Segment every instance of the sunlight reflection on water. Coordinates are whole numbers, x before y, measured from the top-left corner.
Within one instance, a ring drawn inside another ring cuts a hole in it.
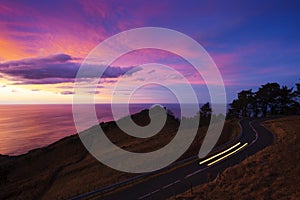
[[[0,154],[17,155],[25,153],[30,150],[48,145],[62,138],[77,133],[74,123],[72,113],[72,105],[0,105]],[[104,122],[113,120],[109,104],[97,104],[96,109],[99,122],[105,121]],[[135,113],[147,108],[151,107],[152,104],[132,104],[130,107],[130,113]],[[180,109],[179,105],[171,104],[166,104],[167,107],[172,110],[175,116],[180,116]]]

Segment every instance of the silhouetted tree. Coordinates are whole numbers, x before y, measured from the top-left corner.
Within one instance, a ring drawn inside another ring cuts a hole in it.
[[[212,110],[209,102],[205,103],[200,109],[200,125],[205,125],[209,124],[211,118]]]
[[[266,84],[261,86],[256,93],[256,98],[257,104],[260,108],[262,112],[262,116],[267,116],[268,110],[270,111],[271,115],[276,114],[276,108],[277,100],[279,93],[280,89],[280,85],[277,83],[268,83]]]
[[[252,102],[254,101],[252,89],[248,90],[244,90],[238,93],[238,101],[240,102],[239,104],[241,108],[242,112],[242,114],[241,112],[242,117],[250,117],[251,113],[250,109],[251,109]]]
[[[211,115],[212,111],[211,107],[209,102],[205,103],[200,109],[200,112],[201,116],[205,117],[206,118],[207,118]]]
[[[253,113],[253,117],[256,118],[257,118],[261,111],[261,108],[259,102],[257,100],[257,94],[255,91],[253,94],[253,98],[251,102],[251,105]]]
[[[296,101],[293,100],[294,97],[293,88],[289,88],[286,86],[282,86],[282,87],[279,92],[278,99],[278,106],[280,110],[280,114],[288,114],[292,113],[290,109],[292,104]]]
[[[239,118],[240,116],[241,108],[240,101],[239,101],[236,99],[234,99],[231,104],[229,104],[230,107],[228,111],[227,116],[229,118]]]
[[[290,114],[300,114],[300,102],[299,104],[300,96],[300,83],[296,83],[296,89],[294,92],[293,88],[289,88],[286,86],[279,87],[281,86],[277,83],[268,83],[263,85],[259,88],[257,92],[252,92],[252,89],[248,90],[244,90],[238,93],[238,98],[233,100],[230,106],[227,116],[228,118],[237,117],[256,117],[260,116],[264,117],[270,114],[272,115],[281,114],[285,115]]]
[[[300,114],[300,102],[299,104],[300,100],[300,82],[295,84],[296,86],[296,91],[294,91],[294,100],[296,100],[292,103],[291,107],[291,110],[293,110],[295,114]]]
[[[296,88],[295,95],[300,98],[300,83],[296,83]],[[299,78],[299,80],[300,80],[300,79]]]
[[[250,117],[251,113],[251,110],[253,106],[254,98],[254,94],[252,91],[252,89],[248,90],[244,90],[238,93],[238,99],[232,100],[234,101],[230,104],[229,115],[231,115],[233,117],[241,117],[239,116],[246,117]]]

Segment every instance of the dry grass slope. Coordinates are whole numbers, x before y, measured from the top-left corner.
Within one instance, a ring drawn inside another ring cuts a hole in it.
[[[299,185],[300,179],[300,165],[299,161],[300,155],[300,116],[290,116],[264,122],[263,125],[271,131],[275,136],[275,140],[274,144],[268,147],[248,158],[238,165],[229,168],[213,181],[207,184],[198,186],[194,189],[194,193],[186,192],[175,199],[299,199],[300,197]]]
[[[84,193],[99,188],[124,180],[136,175],[136,174],[123,173],[112,169],[100,163],[89,154],[83,146],[77,135],[74,135],[63,139],[47,147],[35,150],[21,156],[13,157],[0,156],[0,199],[66,199],[78,194]],[[112,142],[124,149],[137,152],[146,152],[158,149],[168,143],[173,138],[176,133],[179,123],[174,117],[168,116],[167,122],[164,128],[156,135],[147,139],[140,139],[134,138],[125,134],[116,126],[115,122],[109,122],[101,125]],[[237,121],[227,121],[223,132],[219,142],[220,144],[236,136],[239,132],[239,127]],[[144,111],[133,116],[133,120],[140,124],[145,125],[149,119],[147,111]],[[190,149],[181,157],[184,158],[197,153],[199,149],[199,142],[194,142]],[[199,141],[203,140],[203,137],[207,128],[201,127],[198,133]]]

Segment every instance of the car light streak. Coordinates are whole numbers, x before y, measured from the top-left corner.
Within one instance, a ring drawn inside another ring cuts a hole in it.
[[[227,154],[224,156],[206,165],[209,166],[210,166],[220,161],[233,154],[237,152],[242,149],[248,145],[248,143],[246,143],[237,149],[233,151],[228,154]]]
[[[226,153],[231,150],[240,145],[241,144],[239,141],[238,143],[231,147],[226,150],[223,151],[207,159],[205,159],[205,160],[200,162],[199,164],[201,165],[219,156]]]

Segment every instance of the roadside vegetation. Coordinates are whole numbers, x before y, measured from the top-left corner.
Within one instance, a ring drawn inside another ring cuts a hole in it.
[[[237,94],[237,99],[234,99],[230,105],[230,108],[227,116],[228,118],[253,117],[262,117],[278,115],[287,115],[300,114],[300,83],[296,83],[294,87],[289,88],[286,86],[281,86],[277,83],[268,83],[261,86],[256,92],[251,89],[242,91]]]

